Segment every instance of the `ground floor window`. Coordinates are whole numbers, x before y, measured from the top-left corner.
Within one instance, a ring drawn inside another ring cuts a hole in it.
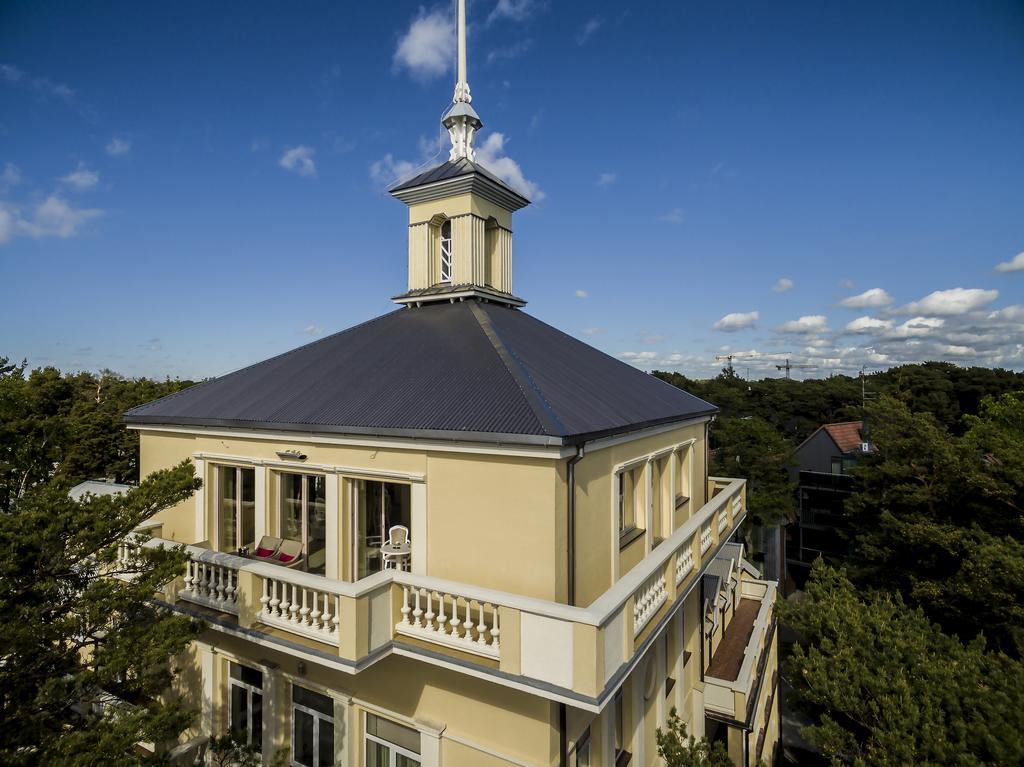
[[[334,708],[332,698],[297,686],[292,686],[292,767],[332,767],[334,763]]]
[[[241,741],[258,749],[262,749],[263,683],[263,675],[261,671],[231,662],[229,670],[230,681],[231,733]]]
[[[412,767],[421,765],[420,754],[420,734],[415,730],[367,712],[365,722],[365,767]]]

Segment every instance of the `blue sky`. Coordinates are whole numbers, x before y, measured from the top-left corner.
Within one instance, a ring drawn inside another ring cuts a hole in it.
[[[514,285],[534,315],[636,365],[704,376],[717,370],[716,353],[756,352],[737,366],[754,376],[776,375],[774,354],[816,364],[809,376],[923,359],[1024,368],[1024,7],[1019,2],[783,3],[570,3],[529,0],[470,0],[469,80],[485,129],[478,142],[484,158],[535,199],[515,220]],[[451,6],[390,3],[3,3],[0,12],[0,355],[71,369],[112,368],[128,375],[204,377],[223,373],[388,311],[405,284],[405,208],[382,192],[385,183],[435,154],[439,116],[451,98]]]

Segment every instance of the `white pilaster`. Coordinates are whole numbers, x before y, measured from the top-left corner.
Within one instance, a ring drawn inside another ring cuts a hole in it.
[[[631,705],[631,725],[630,732],[632,763],[639,765],[646,764],[644,757],[644,686],[643,671],[644,663],[640,662],[632,674],[631,692],[629,705]]]
[[[216,681],[215,656],[212,646],[197,642],[200,656],[200,664],[202,697],[200,709],[200,733],[212,738],[214,734],[214,722]]]
[[[254,469],[255,497],[254,544],[258,544],[262,537],[267,534],[270,511],[267,501],[268,497],[268,474],[266,466],[256,465]]]
[[[326,532],[327,539],[325,572],[327,578],[340,578],[339,555],[341,544],[340,536],[339,477],[336,473],[328,473],[325,478]]]
[[[441,745],[440,741],[445,725],[425,720],[416,719],[415,724],[420,733],[420,751],[422,767],[441,767]]]
[[[284,681],[279,669],[263,666],[263,702],[264,712],[261,750],[265,758],[272,758],[283,741],[279,728],[282,723],[282,718],[286,722],[290,719],[283,716],[288,707],[283,701]]]
[[[203,541],[211,538],[207,532],[206,513],[206,485],[209,479],[206,475],[206,461],[200,458],[194,458],[196,475],[201,479],[203,484],[195,494],[195,534],[191,542],[189,543]]]
[[[411,529],[410,533],[411,555],[411,572],[417,575],[428,575],[427,550],[427,490],[425,482],[414,482],[411,486]]]

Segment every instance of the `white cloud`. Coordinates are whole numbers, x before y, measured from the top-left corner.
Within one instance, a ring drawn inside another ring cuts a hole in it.
[[[677,207],[658,217],[660,221],[673,224],[682,224],[685,220],[685,215],[681,208]]]
[[[513,21],[522,21],[528,18],[534,11],[540,7],[540,3],[535,0],[498,0],[497,4],[488,16],[487,23],[489,25],[494,22],[503,19],[507,19]]]
[[[777,293],[783,293],[793,288],[794,287],[794,283],[792,279],[784,277],[779,279],[773,286],[772,290]]]
[[[504,47],[492,48],[487,55],[487,63],[491,64],[496,61],[507,60],[511,60],[520,57],[531,49],[533,45],[533,40],[529,38],[524,38]]]
[[[952,316],[961,315],[982,308],[996,299],[1000,293],[996,290],[954,288],[949,290],[936,291],[917,301],[900,308],[896,313],[903,314],[917,314],[935,316]]]
[[[384,187],[410,176],[416,167],[412,162],[404,160],[397,160],[389,152],[382,159],[370,164],[370,176],[376,185]]]
[[[20,169],[11,162],[6,163],[3,171],[0,175],[0,191],[6,191],[15,186],[21,183],[22,179]]]
[[[99,173],[85,167],[84,164],[79,164],[78,168],[67,175],[61,178],[61,184],[76,191],[86,191],[95,187],[99,181]]]
[[[901,339],[919,337],[928,335],[934,331],[941,328],[945,325],[945,320],[933,317],[915,317],[887,331],[882,337],[896,339]]]
[[[27,216],[16,206],[0,203],[0,243],[8,242],[15,236],[25,236],[37,239],[49,237],[68,238],[76,235],[86,222],[103,215],[104,211],[97,209],[85,209],[75,208],[57,195],[51,195],[35,206]]]
[[[994,267],[996,272],[1009,272],[1024,271],[1024,252],[1020,252],[1009,261],[1000,263]]]
[[[27,88],[35,93],[39,98],[55,97],[68,102],[73,102],[76,92],[63,83],[56,83],[44,77],[32,76],[14,66],[8,65],[0,65],[0,77],[9,84]]]
[[[850,333],[867,334],[882,330],[887,330],[892,328],[894,324],[892,320],[879,319],[867,316],[863,316],[851,321],[847,324],[845,330]]]
[[[890,305],[893,301],[892,297],[882,288],[872,288],[860,294],[848,297],[840,301],[840,305],[847,308],[877,308]]]
[[[599,175],[596,182],[597,186],[605,188],[610,186],[616,182],[618,174],[606,172]]]
[[[604,18],[596,16],[589,19],[578,32],[576,36],[576,41],[578,45],[582,45],[586,44],[593,34],[597,32],[604,22]]]
[[[422,79],[430,79],[444,74],[451,68],[455,47],[455,31],[454,20],[449,10],[436,9],[428,12],[421,8],[419,15],[413,18],[407,31],[400,39],[393,57],[395,67],[408,69],[413,76]]]
[[[302,144],[298,146],[286,149],[279,161],[280,167],[304,177],[316,178],[317,173],[315,163],[313,159],[316,150]]]
[[[577,289],[575,292],[575,297],[577,298],[584,299],[589,297],[588,291],[581,289]]]
[[[105,148],[108,155],[113,156],[121,156],[130,152],[132,147],[131,141],[127,139],[114,136],[108,143]]]
[[[324,329],[323,327],[315,324],[309,324],[304,328],[302,332],[306,335],[314,337],[319,336],[323,333]]]
[[[606,332],[606,329],[601,327],[589,327],[585,328],[581,331],[584,335],[589,336],[597,335]]]
[[[513,189],[534,202],[539,202],[547,196],[537,183],[525,178],[521,168],[517,162],[505,155],[506,136],[499,132],[491,132],[481,146],[476,148],[476,160],[500,178],[510,185]]]
[[[842,279],[839,284],[840,287],[844,289],[851,290],[855,288],[856,286],[855,282],[849,279]]]
[[[724,332],[733,332],[748,328],[754,327],[759,318],[759,312],[757,311],[742,313],[731,313],[727,314],[714,323],[713,329]]]
[[[789,321],[777,326],[776,331],[783,333],[793,333],[798,334],[819,333],[828,331],[827,322],[827,317],[823,315],[810,315],[803,316],[796,320]]]

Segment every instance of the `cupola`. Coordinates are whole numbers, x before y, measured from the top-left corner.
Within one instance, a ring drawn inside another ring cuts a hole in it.
[[[409,206],[408,291],[392,300],[402,304],[420,304],[436,301],[451,301],[474,297],[518,307],[527,303],[512,293],[512,213],[529,204],[528,199],[476,162],[473,141],[483,124],[472,105],[466,70],[466,41],[465,0],[458,0],[458,58],[457,77],[452,104],[441,120],[452,142],[448,160],[392,187],[388,192]]]

